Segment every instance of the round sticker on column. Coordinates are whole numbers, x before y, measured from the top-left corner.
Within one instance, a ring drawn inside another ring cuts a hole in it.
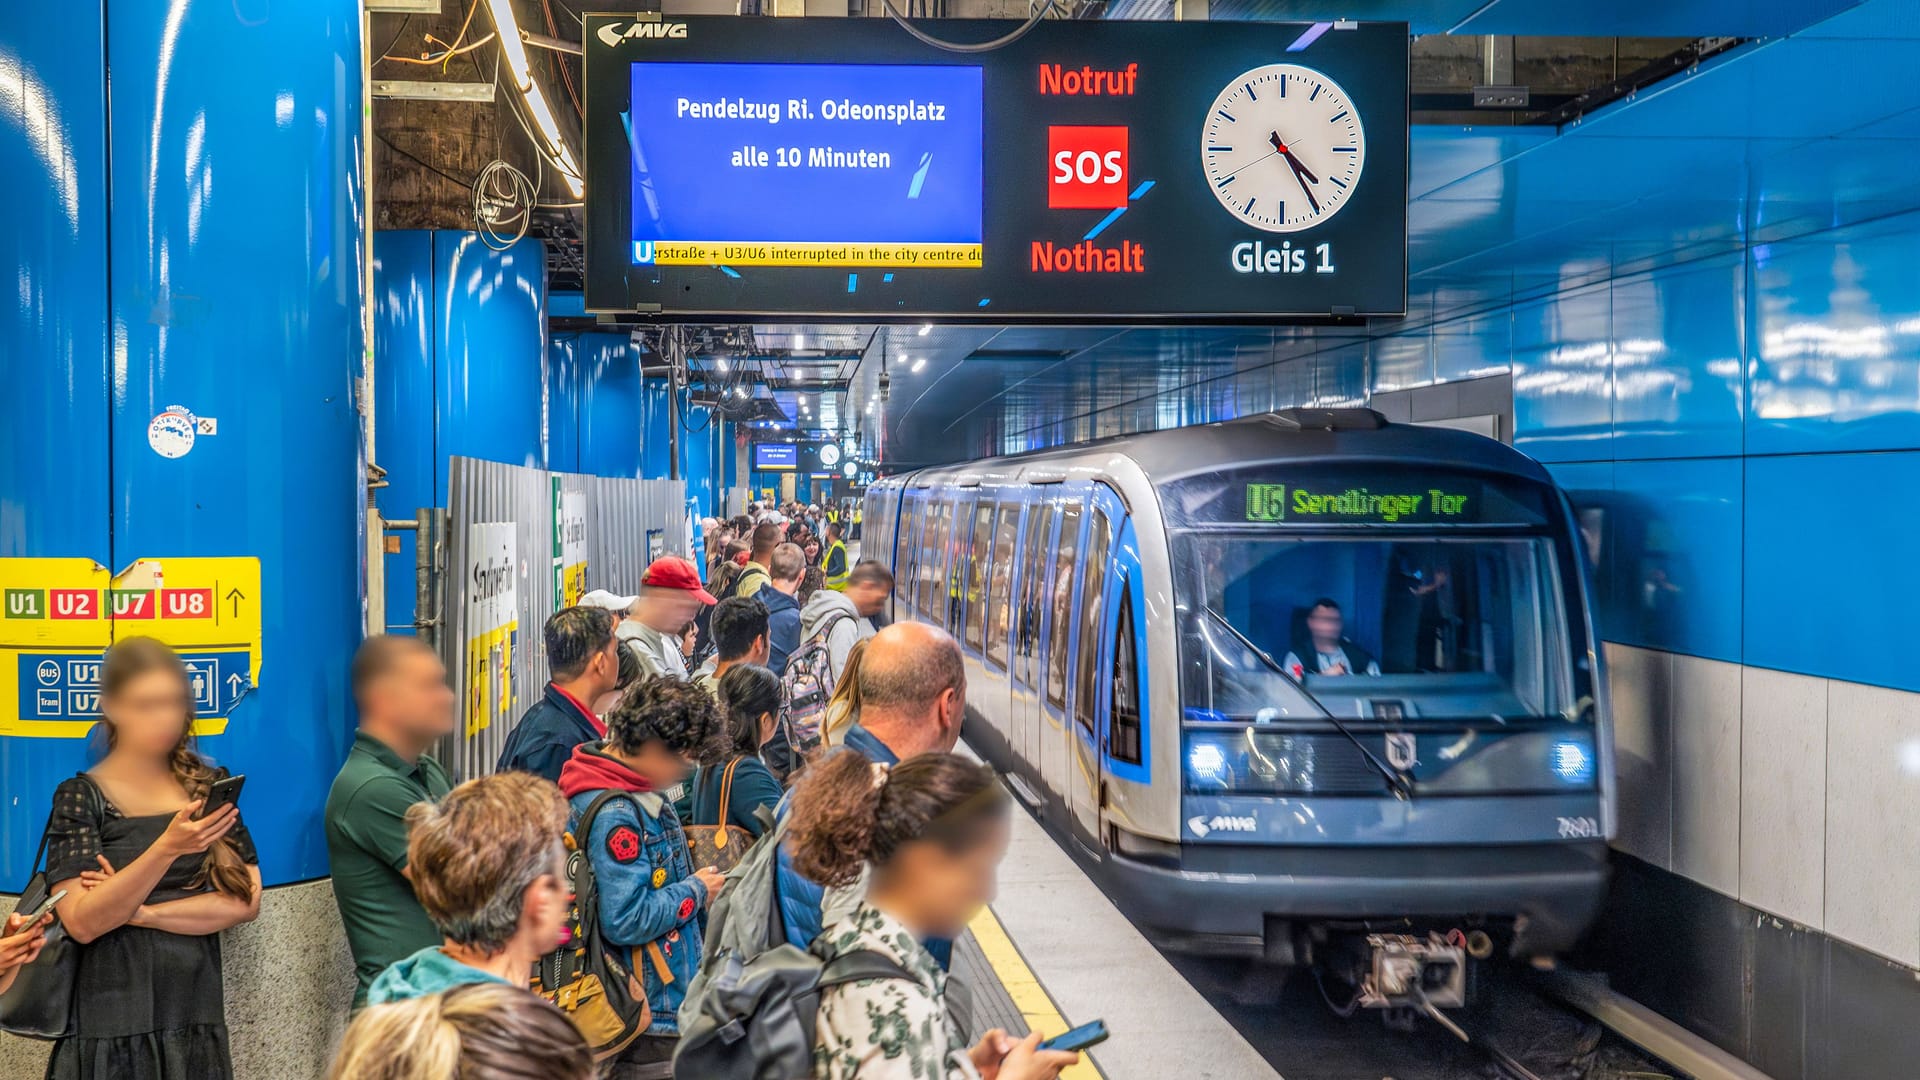
[[[196,420],[193,414],[183,406],[173,405],[151,419],[147,432],[148,441],[153,451],[165,458],[179,458],[192,451],[196,437]]]

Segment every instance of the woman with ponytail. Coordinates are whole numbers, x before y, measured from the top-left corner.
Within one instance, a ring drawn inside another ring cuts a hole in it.
[[[81,948],[73,1002],[74,1033],[55,1043],[47,1071],[48,1080],[218,1080],[232,1076],[225,1019],[218,932],[257,916],[261,886],[254,847],[234,805],[195,820],[213,783],[228,775],[201,758],[192,745],[193,698],[184,664],[168,646],[152,638],[134,637],[117,642],[107,653],[100,678],[107,752],[95,767],[62,783],[55,792],[48,837],[48,875],[67,896],[58,906],[59,921]]]
[[[1040,1032],[1018,1040],[994,1029],[968,1051],[948,1017],[944,999],[948,976],[921,943],[925,938],[955,938],[994,894],[996,870],[1010,839],[1007,797],[990,768],[952,754],[928,752],[887,767],[853,752],[828,753],[806,770],[794,792],[788,839],[798,872],[830,888],[853,885],[871,867],[864,898],[850,917],[827,927],[814,944],[814,951],[827,961],[858,951],[872,951],[896,963],[910,978],[871,979],[830,987],[821,994],[814,1050],[815,1080],[1050,1080],[1079,1055],[1037,1049]]]

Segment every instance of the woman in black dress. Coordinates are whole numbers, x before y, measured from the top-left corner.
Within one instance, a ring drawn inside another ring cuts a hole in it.
[[[218,932],[257,916],[261,884],[252,842],[233,805],[195,821],[210,785],[227,774],[207,764],[192,748],[193,697],[179,656],[158,640],[138,637],[120,641],[108,651],[100,680],[109,752],[94,768],[58,785],[49,828],[48,874],[69,894],[57,907],[61,923],[82,946],[73,1003],[74,1033],[55,1044],[47,1069],[48,1080],[219,1080],[232,1076],[225,1019]]]

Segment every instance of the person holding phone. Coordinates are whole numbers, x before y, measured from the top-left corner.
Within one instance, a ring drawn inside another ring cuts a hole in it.
[[[0,995],[10,989],[20,969],[36,960],[45,942],[45,934],[52,921],[51,910],[35,918],[33,912],[21,911],[8,916],[0,933]]]
[[[857,951],[875,952],[897,965],[905,977],[864,980],[827,988],[819,999],[814,1054],[816,1080],[1051,1080],[1079,1054],[1040,1048],[1040,1032],[1017,1040],[1000,1030],[989,1031],[968,1050],[946,1007],[947,974],[922,943],[927,938],[955,938],[994,894],[996,871],[1010,841],[1009,799],[990,768],[950,753],[922,753],[890,767],[845,750],[827,755],[804,771],[793,795],[789,836],[796,870],[829,888],[850,886],[871,866],[866,893],[849,918],[827,925],[812,950],[828,962]]]
[[[152,638],[132,636],[108,650],[101,673],[101,703],[108,751],[97,766],[57,786],[49,828],[48,876],[66,896],[55,907],[66,932],[81,946],[73,1002],[74,1033],[54,1044],[46,1075],[51,1080],[113,1077],[117,1080],[221,1080],[232,1075],[224,1008],[219,932],[257,917],[262,884],[252,841],[233,802],[202,815],[211,791],[228,776],[196,753],[191,732],[194,710],[186,669],[170,647]]]

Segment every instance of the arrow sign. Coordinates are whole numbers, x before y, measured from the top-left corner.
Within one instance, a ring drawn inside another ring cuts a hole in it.
[[[246,680],[236,673],[228,676],[226,681],[228,683],[230,695],[236,698],[239,696],[242,686],[245,685]]]
[[[244,593],[237,588],[232,588],[225,594],[225,598],[229,599],[231,603],[231,614],[237,617],[240,602],[246,598]]]

